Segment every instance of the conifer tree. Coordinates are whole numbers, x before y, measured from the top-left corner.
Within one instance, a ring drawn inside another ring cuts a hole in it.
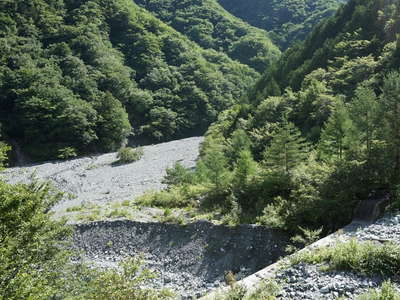
[[[293,123],[289,122],[284,118],[280,128],[273,136],[271,144],[264,152],[264,161],[267,166],[273,169],[281,171],[287,174],[296,166],[307,158],[309,146],[305,140],[301,135],[300,131]]]
[[[336,105],[322,132],[320,141],[319,146],[319,154],[322,159],[343,159],[345,154],[346,150],[349,150],[352,139],[353,131],[353,125],[347,108],[342,100],[338,100]]]
[[[372,146],[374,141],[377,137],[377,130],[379,126],[379,103],[377,97],[375,93],[371,88],[365,87],[361,87],[356,90],[355,97],[351,105],[350,110],[351,118],[353,122],[355,130],[355,133],[360,142],[366,149],[366,157],[370,159]]]
[[[234,174],[233,182],[234,184],[234,188],[240,188],[247,185],[249,181],[256,173],[257,169],[257,164],[254,160],[250,150],[247,149],[245,150],[240,151],[238,160],[235,167]]]
[[[392,72],[385,78],[381,100],[382,106],[382,117],[383,121],[382,132],[382,136],[387,145],[389,154],[393,160],[394,170],[394,179],[397,180],[400,178],[400,72]]]

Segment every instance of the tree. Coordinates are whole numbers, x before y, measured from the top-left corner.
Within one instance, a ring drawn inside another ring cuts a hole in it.
[[[379,127],[379,121],[378,123],[379,113],[379,103],[376,95],[374,91],[370,88],[364,86],[357,89],[355,93],[355,97],[352,102],[350,108],[350,113],[356,132],[357,137],[360,141],[366,148],[367,158],[370,158],[371,154],[372,146],[374,141],[377,136],[377,131]]]
[[[234,170],[233,179],[233,188],[239,191],[242,187],[246,187],[249,183],[254,175],[256,174],[257,170],[257,164],[254,160],[250,150],[243,150],[239,153],[239,157]]]
[[[264,159],[266,166],[284,172],[285,174],[289,174],[291,170],[308,157],[308,152],[309,146],[301,134],[299,130],[293,123],[289,122],[285,117],[278,131],[273,135],[271,145],[264,151]]]
[[[65,241],[71,231],[64,222],[56,221],[50,216],[49,211],[60,198],[60,194],[54,192],[48,184],[31,183],[27,185],[23,184],[11,185],[0,180],[0,299],[48,299],[56,295],[59,288],[61,269],[67,261]]]
[[[382,137],[386,144],[394,166],[394,180],[398,181],[400,177],[400,72],[390,72],[384,80],[383,88],[383,92],[381,97],[382,109],[381,115],[383,120],[382,133]]]
[[[345,151],[349,149],[350,139],[352,128],[352,122],[350,118],[349,113],[344,103],[339,98],[337,103],[321,134],[321,139],[319,145],[319,154],[322,159],[328,159],[336,158],[340,160],[344,158]]]
[[[220,193],[229,181],[228,162],[221,145],[214,143],[208,147],[207,151],[202,158],[198,164],[196,172],[199,178],[202,180],[210,182],[214,185],[217,193]]]

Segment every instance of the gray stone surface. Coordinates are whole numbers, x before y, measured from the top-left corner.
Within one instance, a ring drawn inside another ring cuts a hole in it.
[[[173,224],[151,223],[142,223],[130,221],[116,221],[112,222],[99,222],[76,225],[74,243],[77,248],[83,251],[86,260],[101,267],[109,267],[116,266],[118,261],[129,256],[143,255],[147,266],[158,274],[158,278],[153,281],[153,286],[169,288],[186,297],[190,295],[202,295],[221,284],[224,280],[225,271],[231,271],[237,274],[238,279],[245,277],[278,260],[287,244],[287,237],[284,233],[258,226],[246,225],[233,228],[214,225],[207,222],[198,222],[184,226]]]
[[[116,153],[112,153],[66,161],[56,161],[30,166],[6,169],[2,174],[10,183],[29,182],[33,176],[41,180],[48,180],[54,183],[55,187],[68,194],[76,196],[76,198],[66,200],[58,204],[53,210],[57,213],[61,213],[69,207],[91,203],[100,205],[116,201],[131,200],[149,190],[159,190],[165,187],[161,182],[167,168],[178,162],[187,167],[194,167],[199,153],[199,147],[204,138],[196,137],[176,141],[143,147],[145,155],[138,161],[130,164],[122,165],[114,164],[117,160]]]
[[[400,244],[400,213],[389,213],[382,218],[377,221],[354,232],[347,233],[347,236],[351,238],[356,238],[360,240],[369,240],[383,242],[392,242]]]
[[[278,273],[276,278],[283,288],[283,290],[277,299],[300,299],[304,300],[325,299],[336,299],[339,297],[344,297],[347,299],[354,299],[356,296],[365,292],[372,288],[376,288],[380,286],[383,280],[379,277],[371,278],[366,277],[347,272],[322,272],[318,270],[319,266],[315,265],[299,264]]]

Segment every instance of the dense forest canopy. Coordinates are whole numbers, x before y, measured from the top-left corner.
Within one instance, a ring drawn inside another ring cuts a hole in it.
[[[256,27],[261,28],[269,32],[274,41],[284,50],[297,41],[303,41],[316,25],[324,19],[334,14],[340,4],[346,2],[345,0],[217,0],[227,11]]]
[[[24,152],[34,159],[64,158],[91,151],[105,151],[117,149],[133,130],[136,136],[152,141],[161,141],[203,133],[220,112],[236,102],[257,77],[257,73],[249,67],[233,61],[225,55],[213,50],[204,50],[145,11],[129,0],[58,0],[10,1],[0,2],[0,120],[3,138],[20,143]]]
[[[300,230],[298,226],[316,228],[323,226],[326,232],[336,229],[351,221],[353,210],[360,201],[380,193],[390,193],[394,202],[399,199],[400,175],[400,114],[400,41],[398,37],[400,29],[400,2],[396,0],[351,0],[332,17],[318,25],[306,41],[287,50],[279,61],[271,67],[248,95],[247,100],[222,113],[218,121],[209,129],[202,151],[202,157],[194,174],[186,173],[178,166],[169,172],[170,190],[181,203],[194,206],[196,197],[203,199],[199,208],[222,212],[228,223],[255,222],[292,231]],[[163,192],[154,196],[158,201],[169,198]]]
[[[215,0],[135,0],[136,3],[142,6],[151,12],[157,17],[188,37],[204,48],[223,52],[233,59],[239,61],[244,64],[248,65],[259,72],[264,72],[267,68],[280,54],[280,50],[271,42],[266,31],[251,26],[241,20],[236,18],[223,9]]]

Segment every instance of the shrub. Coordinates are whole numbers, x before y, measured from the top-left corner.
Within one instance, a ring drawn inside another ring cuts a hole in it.
[[[231,288],[227,294],[225,292],[224,294],[220,293],[213,299],[218,300],[261,300],[259,299],[266,300],[275,300],[280,290],[279,286],[276,282],[272,281],[262,281],[255,291],[249,292],[246,288],[239,284],[235,283],[231,286]]]
[[[77,153],[75,149],[72,147],[68,147],[60,149],[59,148],[57,158],[62,159],[69,159],[77,157]]]
[[[7,155],[10,150],[11,152],[11,147],[4,143],[0,141],[0,170],[7,165],[6,163],[8,159],[8,157]]]
[[[166,175],[163,180],[162,183],[170,186],[174,185],[191,184],[194,182],[194,172],[189,169],[188,169],[183,166],[178,162],[171,168],[167,168],[166,171]]]
[[[39,184],[39,183],[10,185],[0,180],[0,292],[0,299],[53,299],[60,289],[61,274],[68,259],[65,242],[71,232],[64,222],[55,221],[48,212],[61,198],[61,194],[57,193],[47,184]]]
[[[136,203],[145,206],[153,207],[170,208],[181,208],[193,206],[197,205],[196,201],[203,195],[207,193],[208,190],[207,187],[200,185],[191,185],[189,186],[173,186],[171,189],[158,192],[151,192],[144,195],[140,197],[136,200]]]
[[[115,299],[120,300],[158,300],[173,299],[173,293],[165,289],[159,291],[148,288],[145,288],[147,282],[153,279],[155,275],[147,269],[143,268],[143,262],[141,258],[130,258],[120,263],[119,270],[113,269],[103,271],[90,270],[83,274],[82,279],[85,279],[86,283],[86,287],[79,286],[80,291],[78,291],[79,297],[76,299],[101,300]]]
[[[124,147],[119,150],[117,156],[119,164],[120,163],[131,163],[140,160],[144,154],[144,152],[142,148],[138,148]]]
[[[130,215],[129,211],[126,209],[119,208],[115,208],[108,214],[107,215],[108,218],[128,218]]]
[[[394,286],[390,281],[385,281],[382,285],[381,289],[377,290],[373,290],[366,293],[357,297],[357,300],[400,300],[400,293],[396,290]]]

